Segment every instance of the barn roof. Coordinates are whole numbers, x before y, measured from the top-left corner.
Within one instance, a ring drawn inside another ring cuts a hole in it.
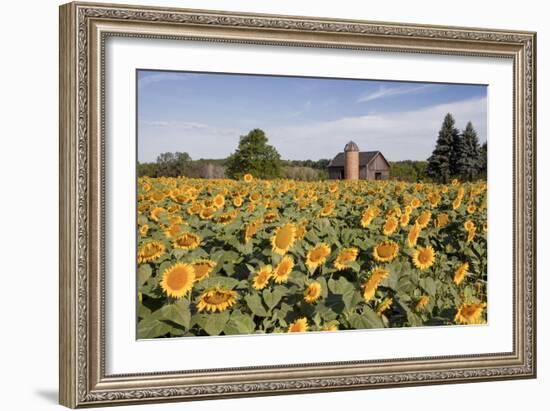
[[[363,166],[367,164],[380,152],[378,151],[367,151],[365,152],[359,152],[359,166]],[[340,152],[332,159],[328,166],[329,167],[344,167],[344,152]]]

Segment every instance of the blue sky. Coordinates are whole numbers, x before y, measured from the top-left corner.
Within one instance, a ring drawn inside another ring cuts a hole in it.
[[[487,87],[482,85],[465,85],[292,77],[150,71],[138,70],[138,158],[139,162],[154,161],[160,152],[177,151],[188,152],[193,159],[206,158],[225,158],[236,149],[240,136],[255,128],[262,128],[284,159],[308,159],[333,158],[349,140],[354,140],[362,151],[379,150],[390,160],[425,160],[432,152],[444,115],[448,112],[453,113],[459,129],[465,128],[467,121],[472,121],[481,142],[486,141]]]

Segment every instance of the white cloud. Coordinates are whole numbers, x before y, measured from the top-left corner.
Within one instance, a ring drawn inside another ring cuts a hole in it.
[[[463,129],[468,121],[472,121],[481,142],[486,141],[487,131],[487,98],[477,98],[468,100],[431,106],[420,109],[403,112],[377,113],[354,117],[344,117],[337,120],[312,122],[294,126],[276,126],[258,125],[266,132],[270,144],[275,146],[284,159],[311,159],[330,158],[342,151],[345,144],[351,140],[355,141],[362,151],[379,150],[390,160],[426,160],[433,150],[444,116],[452,112],[458,129]],[[188,152],[192,158],[224,158],[233,153],[238,144],[240,135],[246,134],[250,129],[226,128],[186,121],[159,121],[147,122],[140,122],[138,155],[140,161],[154,161],[159,153],[169,151],[179,151]]]
[[[201,123],[182,121],[140,121],[138,131],[138,161],[143,162],[154,161],[161,152],[188,152],[193,159],[206,158],[223,158],[233,152],[239,141],[239,136],[244,133],[234,128],[219,127]]]
[[[441,124],[446,113],[453,113],[457,129],[463,129],[468,121],[472,121],[477,131],[480,141],[485,141],[487,133],[487,109],[486,98],[478,98],[469,100],[433,106],[407,112],[379,113],[356,117],[346,117],[331,121],[315,122],[298,126],[265,128],[271,144],[276,146],[283,158],[294,159],[307,159],[330,158],[340,151],[349,140],[354,140],[362,151],[379,150],[390,160],[423,160],[429,157],[433,149]]]
[[[370,92],[359,97],[357,101],[359,103],[371,101],[391,96],[408,94],[417,93],[425,90],[433,86],[431,85],[410,86],[406,87],[390,87],[382,85],[375,91]]]
[[[181,121],[143,121],[139,124],[144,127],[172,128],[177,128],[181,130],[202,129],[206,129],[210,127],[210,126],[201,123]]]
[[[305,113],[310,111],[312,107],[312,102],[311,100],[307,100],[303,105],[301,109],[294,112],[290,113],[289,117],[297,117]]]
[[[138,87],[143,88],[152,84],[165,81],[186,81],[193,78],[200,76],[200,74],[192,73],[179,73],[165,72],[157,73],[142,77],[138,81]]]

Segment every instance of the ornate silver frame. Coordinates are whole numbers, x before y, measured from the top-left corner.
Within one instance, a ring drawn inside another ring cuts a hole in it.
[[[190,400],[418,385],[526,378],[536,377],[536,297],[535,293],[536,253],[536,119],[535,106],[536,33],[528,32],[309,18],[299,17],[82,3],[70,3],[60,7],[60,403],[71,408],[175,400]],[[111,36],[121,36],[293,46],[340,48],[417,53],[485,56],[512,59],[514,66],[514,262],[514,348],[512,352],[477,355],[298,365],[132,375],[106,375],[104,366],[103,267],[103,219],[104,197],[103,141],[104,91],[103,76],[105,39]]]

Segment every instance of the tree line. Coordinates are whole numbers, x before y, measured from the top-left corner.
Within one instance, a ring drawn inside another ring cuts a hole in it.
[[[452,178],[457,178],[464,181],[470,181],[479,178],[486,178],[487,166],[487,142],[480,146],[477,135],[472,123],[468,122],[464,130],[460,132],[455,126],[455,120],[449,112],[445,117],[438,135],[435,148],[432,154],[428,159],[426,171],[426,175],[433,180],[438,182],[447,183]]]
[[[316,160],[282,160],[276,148],[268,144],[268,140],[263,130],[259,129],[253,129],[246,135],[240,137],[239,143],[234,153],[225,159],[207,159],[193,160],[187,152],[163,153],[157,157],[156,162],[138,163],[138,176],[161,177],[161,176],[170,177],[184,176],[192,178],[229,178],[238,179],[248,172],[258,178],[265,179],[286,178],[307,181],[322,180],[328,178],[327,167],[330,161],[326,159]]]

